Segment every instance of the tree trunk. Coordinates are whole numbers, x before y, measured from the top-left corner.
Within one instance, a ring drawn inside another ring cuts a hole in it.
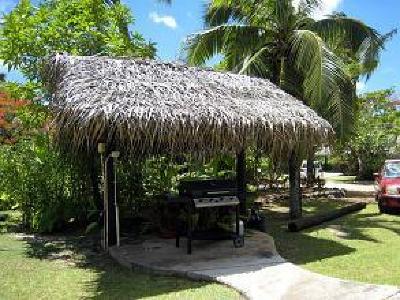
[[[317,214],[312,216],[302,218],[288,223],[288,230],[292,232],[297,232],[304,229],[317,225],[319,225],[324,222],[336,219],[350,213],[352,213],[366,208],[366,203],[354,203],[342,208],[327,212]]]
[[[300,167],[299,158],[297,157],[295,152],[292,152],[288,162],[289,168],[289,184],[290,188],[289,197],[289,213],[290,219],[296,219],[302,217],[302,203],[301,199],[300,178]]]
[[[358,167],[358,178],[362,178],[364,173],[364,165],[362,160],[360,156],[357,157]]]
[[[325,152],[324,159],[324,171],[327,171],[328,165],[328,159],[329,161],[328,156]]]
[[[315,154],[312,152],[311,151],[308,155],[307,160],[307,175],[306,173],[307,179],[307,186],[313,186],[313,185],[315,181],[315,170],[314,166]]]

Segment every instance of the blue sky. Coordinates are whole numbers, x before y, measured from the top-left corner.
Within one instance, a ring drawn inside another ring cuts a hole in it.
[[[132,29],[140,32],[149,40],[157,43],[158,57],[163,60],[175,60],[180,58],[182,54],[182,43],[187,36],[198,31],[203,28],[201,17],[207,0],[174,0],[172,5],[163,4],[155,0],[122,0],[132,9],[135,19],[135,23]],[[360,19],[383,33],[387,32],[394,28],[400,28],[400,0],[323,0],[323,7],[321,11],[315,13],[315,17],[320,18],[325,14],[335,11],[342,11],[351,16]],[[400,92],[400,31],[386,47],[386,51],[382,55],[381,64],[370,80],[359,84],[359,92],[371,90],[394,87]],[[10,11],[18,0],[0,0],[0,12]],[[8,75],[9,79],[19,80],[20,76],[15,72]]]

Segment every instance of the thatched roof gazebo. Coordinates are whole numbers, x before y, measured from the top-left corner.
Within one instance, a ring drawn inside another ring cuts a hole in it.
[[[309,149],[328,140],[332,134],[332,129],[329,123],[320,117],[311,109],[267,80],[254,78],[246,76],[191,67],[181,64],[123,58],[69,56],[65,55],[55,55],[46,61],[43,70],[43,77],[51,94],[51,106],[55,114],[54,129],[55,140],[61,145],[68,147],[75,151],[84,151],[95,149],[100,141],[106,143],[109,149],[117,149],[131,158],[162,154],[172,154],[193,153],[201,157],[209,157],[217,153],[242,153],[248,146],[253,146],[277,159],[295,160],[294,154]]]

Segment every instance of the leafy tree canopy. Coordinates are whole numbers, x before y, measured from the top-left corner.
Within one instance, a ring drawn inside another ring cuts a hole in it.
[[[357,159],[360,178],[371,178],[373,173],[376,172],[386,158],[392,153],[397,153],[399,146],[397,142],[400,136],[400,113],[393,104],[389,97],[393,94],[393,90],[381,90],[365,94],[359,98],[357,104],[358,107],[355,122],[354,131],[347,143],[347,147]]]
[[[154,44],[146,42],[140,33],[126,31],[127,25],[133,22],[133,18],[128,8],[120,3],[109,5],[102,0],[48,0],[40,2],[39,6],[34,6],[30,0],[21,0],[14,10],[4,16],[4,23],[0,30],[0,57],[9,68],[20,69],[29,80],[38,80],[38,63],[40,58],[55,52],[66,52],[76,55],[102,55],[119,56],[124,55],[136,57],[152,57],[156,54]]]

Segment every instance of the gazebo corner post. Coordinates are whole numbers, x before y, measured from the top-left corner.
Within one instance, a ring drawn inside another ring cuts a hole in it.
[[[299,218],[302,216],[302,194],[300,186],[300,158],[298,154],[294,151],[292,151],[289,158],[288,162],[289,180],[289,216],[291,220]]]
[[[246,214],[246,169],[245,150],[243,149],[238,152],[237,151],[236,160],[236,178],[238,190],[238,194],[240,202],[240,213],[242,214]]]
[[[107,248],[113,246],[117,244],[117,237],[116,230],[117,232],[116,219],[115,192],[114,191],[114,158],[110,155],[108,155],[105,161],[105,195],[107,200],[106,207],[106,219],[107,235],[106,239],[107,243]]]
[[[120,242],[119,214],[119,211],[117,199],[117,188],[116,165],[116,160],[120,155],[119,151],[111,151],[106,159],[105,166],[106,170],[107,188],[108,197],[107,198],[107,203],[108,227],[107,232],[108,236],[107,238],[108,242],[108,246],[119,246]]]
[[[119,152],[106,150],[105,144],[98,144],[98,151],[101,155],[102,163],[103,185],[104,209],[103,220],[104,218],[104,248],[107,252],[108,248],[115,245],[119,246],[119,212],[117,202],[117,185],[116,178],[115,161],[119,156]]]

